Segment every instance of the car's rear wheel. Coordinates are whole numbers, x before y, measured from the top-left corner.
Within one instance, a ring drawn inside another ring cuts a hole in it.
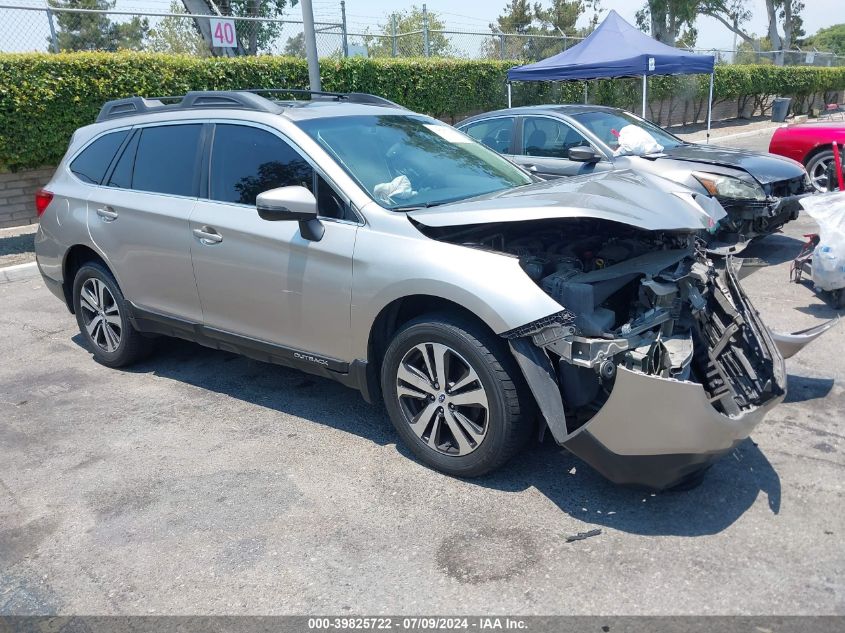
[[[806,167],[813,186],[818,192],[827,192],[830,186],[828,174],[831,165],[834,161],[833,150],[826,150],[814,154],[807,162]]]
[[[422,462],[446,474],[463,477],[479,476],[500,467],[521,448],[531,429],[531,401],[526,397],[519,371],[503,342],[477,324],[443,315],[415,319],[402,327],[388,346],[382,366],[381,381],[385,403],[392,422],[404,442]]]
[[[120,367],[132,364],[147,355],[151,343],[133,328],[129,319],[127,305],[119,286],[109,271],[99,263],[89,262],[80,267],[74,279],[73,290],[74,311],[81,334],[96,360],[109,367]]]

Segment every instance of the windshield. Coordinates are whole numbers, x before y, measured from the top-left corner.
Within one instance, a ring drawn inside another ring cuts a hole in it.
[[[626,126],[633,126],[647,133],[661,146],[665,149],[677,147],[684,144],[684,142],[657,126],[626,112],[602,111],[594,111],[570,115],[579,123],[602,141],[615,152],[620,149],[620,133]],[[631,154],[640,152],[623,149],[619,154]]]
[[[380,205],[393,210],[403,210],[436,205],[529,184],[533,179],[504,158],[449,126],[427,117],[410,115],[379,115],[321,118],[299,122],[298,126],[322,146]]]

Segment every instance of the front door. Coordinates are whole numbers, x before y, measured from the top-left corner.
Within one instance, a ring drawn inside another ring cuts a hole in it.
[[[522,119],[521,143],[514,160],[524,168],[543,178],[553,178],[593,173],[610,169],[609,162],[589,163],[568,160],[568,150],[575,147],[591,145],[577,130],[558,119],[546,116],[527,116]]]
[[[257,126],[217,123],[213,132],[210,160],[208,198],[199,201],[189,220],[193,236],[192,257],[205,327],[333,359],[348,359],[351,347],[349,334],[353,252],[358,224],[350,213],[348,205],[288,141],[275,131]],[[255,208],[256,194],[276,187],[302,185],[314,191],[325,232],[319,242],[303,238],[297,222],[261,220]]]

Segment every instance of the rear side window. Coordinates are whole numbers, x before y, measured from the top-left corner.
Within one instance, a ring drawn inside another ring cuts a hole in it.
[[[89,145],[70,163],[70,171],[86,183],[93,184],[100,184],[116,152],[128,134],[128,129],[103,135]]]
[[[504,117],[490,119],[470,124],[461,131],[490,148],[500,153],[510,153],[510,149],[514,119],[511,117]]]
[[[199,143],[202,125],[198,124],[185,124],[142,128],[138,141],[131,181],[131,188],[136,190],[175,195],[190,196],[195,195]]]
[[[108,180],[107,185],[111,187],[115,187],[127,189],[131,188],[133,169],[140,133],[136,133],[126,146],[123,151]]]
[[[255,205],[257,194],[274,188],[286,186],[304,186],[313,191],[313,170],[309,163],[287,143],[275,135],[263,130],[249,126],[218,124],[215,129],[211,158],[210,183],[210,199],[219,201],[240,204]]]

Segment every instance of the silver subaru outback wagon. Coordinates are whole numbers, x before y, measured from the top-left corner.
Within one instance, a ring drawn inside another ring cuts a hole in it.
[[[714,460],[743,440],[785,393],[784,360],[728,265],[709,259],[698,237],[714,223],[713,210],[688,189],[659,177],[625,171],[544,183],[452,127],[370,95],[315,94],[310,100],[281,101],[249,91],[190,93],[179,100],[130,98],[106,103],[95,124],[77,130],[52,180],[36,197],[41,217],[36,246],[38,265],[48,287],[72,312],[96,360],[110,367],[127,366],[148,354],[152,335],[174,336],[325,376],[360,390],[368,401],[382,399],[399,436],[422,462],[452,476],[478,476],[502,465],[533,435],[545,432],[614,482],[660,488],[693,482]]]

